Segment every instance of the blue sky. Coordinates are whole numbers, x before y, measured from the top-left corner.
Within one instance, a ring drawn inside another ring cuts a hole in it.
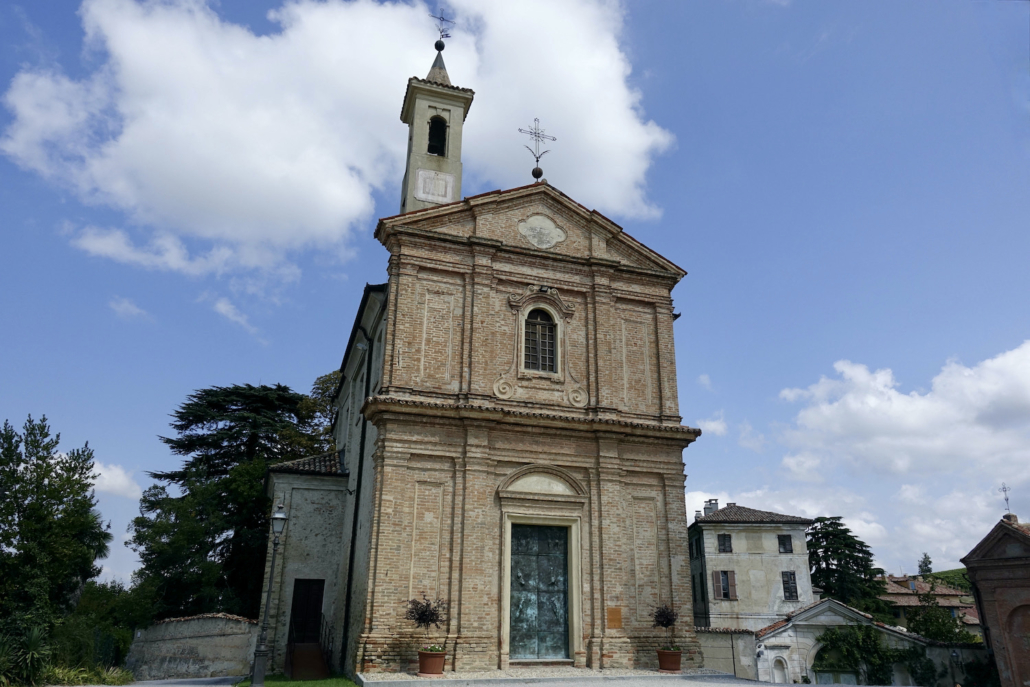
[[[681,413],[706,433],[686,451],[688,511],[708,497],[803,515],[844,515],[891,572],[912,571],[921,550],[941,566],[954,566],[1004,511],[997,487],[1010,484],[1013,511],[1030,518],[1030,230],[1030,3],[1019,0],[754,0],[499,2],[460,1],[446,6],[459,20],[445,53],[453,82],[477,90],[465,133],[465,195],[527,182],[531,161],[516,130],[536,117],[557,139],[544,165],[549,182],[601,212],[690,272],[674,293]],[[16,423],[45,413],[69,449],[88,440],[104,467],[97,494],[117,539],[104,576],[127,578],[136,562],[120,540],[150,471],[177,464],[156,437],[168,432],[169,413],[193,390],[213,385],[281,382],[301,390],[338,365],[363,284],[385,281],[386,252],[372,238],[375,218],[396,213],[406,131],[397,118],[407,75],[424,75],[432,61],[433,28],[422,5],[224,0],[220,2],[38,1],[0,6],[0,216],[3,241],[0,253],[0,416]]]

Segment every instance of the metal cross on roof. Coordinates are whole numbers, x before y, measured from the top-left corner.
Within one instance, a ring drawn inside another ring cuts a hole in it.
[[[539,162],[542,157],[550,151],[546,150],[542,152],[539,151],[541,140],[556,141],[556,138],[545,134],[545,130],[540,128],[539,123],[539,119],[535,117],[533,127],[529,130],[520,128],[517,130],[521,133],[529,135],[534,142],[534,147],[525,146],[535,158],[536,167],[532,170],[532,174],[535,179],[540,179],[542,175],[542,171],[539,166]]]
[[[439,23],[438,29],[439,31],[439,38],[442,39],[451,37],[448,31],[447,23],[448,24],[454,25],[454,21],[446,18],[443,12],[441,11],[439,16],[430,14],[429,17],[436,19]]]
[[[1008,492],[1012,490],[1003,482],[1002,487],[997,491],[1003,493],[1007,512],[1011,513],[1009,506],[1009,501]]]

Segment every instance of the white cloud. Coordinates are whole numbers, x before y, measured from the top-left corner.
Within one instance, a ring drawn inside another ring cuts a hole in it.
[[[724,413],[721,409],[711,418],[698,420],[697,422],[703,433],[712,434],[719,436],[723,436],[727,434],[728,428],[727,424],[724,418]]]
[[[1030,485],[1030,341],[970,367],[953,360],[946,363],[924,391],[903,392],[891,369],[871,371],[864,365],[842,360],[834,365],[837,375],[803,388],[784,389],[780,395],[787,401],[803,404],[782,440],[789,450],[781,462],[791,476],[819,484],[787,486],[781,492],[796,500],[805,495],[823,503],[824,514],[842,515],[855,533],[877,548],[877,557],[892,572],[914,569],[920,552],[929,551],[938,569],[954,566],[986,534],[1004,511],[998,488],[1004,480],[1013,486]],[[817,496],[824,490],[833,494],[832,501]]]
[[[120,317],[124,319],[143,318],[148,318],[149,314],[143,309],[136,305],[132,300],[122,297],[114,297],[108,304],[111,309]]]
[[[712,387],[711,380],[708,374],[701,374],[697,380],[698,384],[707,389],[711,391]]]
[[[132,499],[139,499],[142,494],[142,489],[132,477],[133,472],[127,471],[119,465],[96,462],[94,467],[98,474],[95,484],[96,491],[108,493]]]
[[[221,315],[230,321],[238,325],[250,334],[256,336],[258,335],[258,329],[251,324],[247,315],[238,310],[236,306],[228,299],[224,297],[220,297],[214,301],[212,308],[215,312]]]
[[[1002,467],[1012,481],[1030,479],[1030,341],[970,368],[950,360],[933,380],[929,392],[901,394],[891,369],[871,371],[865,366],[842,360],[833,365],[839,378],[824,378],[805,389],[786,389],[780,393],[785,400],[808,402],[797,414],[795,426],[786,433],[785,440],[795,451],[789,457],[818,454],[823,460],[903,474],[957,470],[974,476],[988,470],[1000,476]]]
[[[16,163],[74,191],[83,201],[124,211],[136,236],[123,229],[85,228],[73,241],[86,252],[137,266],[196,275],[281,267],[291,252],[316,247],[346,256],[351,232],[371,218],[374,192],[397,197],[408,138],[397,116],[408,76],[424,76],[432,62],[434,33],[425,4],[296,0],[270,14],[281,30],[263,37],[223,20],[202,0],[140,3],[133,0],[85,0],[80,10],[88,48],[99,56],[97,68],[82,79],[72,79],[53,68],[26,68],[16,75],[3,99],[14,118],[0,141],[0,148]],[[464,156],[466,180],[500,188],[525,183],[531,164],[516,130],[538,116],[558,139],[545,167],[550,182],[586,204],[617,216],[646,217],[659,213],[645,195],[645,176],[653,157],[673,144],[671,135],[644,116],[639,93],[629,86],[630,63],[619,47],[623,11],[617,1],[575,0],[566,3],[457,0],[451,4],[459,22],[445,52],[452,81],[478,92],[465,127]]]

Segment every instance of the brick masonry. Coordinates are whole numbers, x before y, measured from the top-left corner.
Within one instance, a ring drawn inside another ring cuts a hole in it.
[[[505,523],[533,517],[567,524],[576,530],[578,579],[569,578],[579,611],[570,621],[570,655],[575,665],[595,667],[656,667],[655,649],[666,642],[664,631],[652,629],[648,613],[656,603],[670,603],[681,613],[675,641],[684,648],[684,667],[701,666],[703,656],[693,631],[682,452],[700,433],[679,424],[671,290],[686,273],[595,212],[588,211],[545,182],[381,220],[375,234],[390,252],[385,316],[373,334],[384,333],[375,376],[380,385],[360,411],[375,427],[368,566],[354,574],[364,579],[363,616],[353,664],[357,672],[411,670],[423,638],[403,617],[405,600],[424,594],[448,602],[448,620],[429,640],[446,646],[449,671],[507,667]],[[522,319],[534,308],[545,308],[557,319],[558,363],[553,374],[522,370]],[[518,228],[520,223],[541,215],[561,229],[564,239],[542,249]],[[520,492],[512,476],[537,472],[553,482],[561,493]]]

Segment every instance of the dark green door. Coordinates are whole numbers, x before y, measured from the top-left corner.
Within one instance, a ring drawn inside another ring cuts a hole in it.
[[[568,659],[568,529],[563,527],[519,525],[512,524],[512,543],[510,609],[510,659]]]

